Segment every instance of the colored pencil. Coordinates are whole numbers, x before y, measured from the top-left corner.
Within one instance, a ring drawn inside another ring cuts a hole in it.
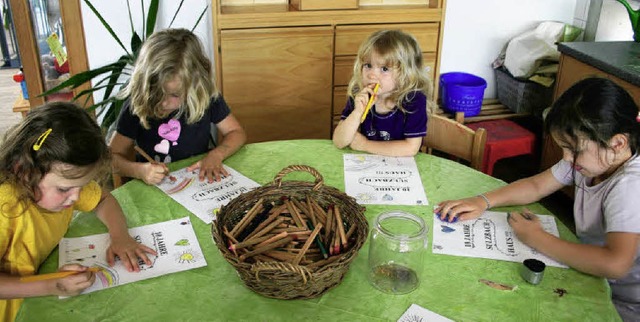
[[[377,93],[381,84],[377,83],[374,88],[373,91],[374,92],[371,96],[368,102],[362,115],[360,123],[364,122],[364,121],[366,118],[366,116],[369,112],[372,106],[375,99]]]
[[[22,277],[20,279],[21,282],[32,282],[48,280],[61,278],[89,271],[95,273],[100,271],[100,267],[91,267],[84,271],[61,271],[53,273],[42,274]]]

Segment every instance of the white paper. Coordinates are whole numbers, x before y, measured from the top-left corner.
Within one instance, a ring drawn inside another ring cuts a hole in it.
[[[449,321],[454,322],[451,320],[438,314],[424,308],[416,304],[412,304],[397,321],[400,322],[447,322]]]
[[[359,204],[409,205],[429,205],[422,183],[414,157],[393,157],[365,154],[344,154],[344,167],[345,189],[346,194],[355,198]]]
[[[229,175],[222,178],[220,181],[209,183],[206,179],[201,182],[198,177],[199,170],[189,172],[185,168],[172,172],[157,186],[168,195],[206,223],[211,223],[214,219],[219,209],[241,194],[261,186],[260,185],[230,167],[222,165]]]
[[[530,258],[537,259],[545,263],[546,265],[566,268],[568,267],[540,253],[519,241],[507,221],[507,213],[486,211],[482,216],[474,220],[460,221],[453,223],[443,222],[435,215],[433,220],[433,240],[432,247],[433,253],[459,256],[484,258],[520,262]],[[539,219],[544,230],[559,238],[559,233],[553,216],[545,215],[536,215]]]
[[[157,251],[157,256],[148,254],[152,264],[147,266],[142,260],[138,261],[140,272],[128,272],[120,260],[111,268],[106,261],[106,250],[110,244],[110,238],[108,233],[72,238],[63,238],[59,244],[59,266],[75,263],[91,267],[99,267],[94,284],[81,293],[84,294],[104,289],[159,276],[206,266],[207,264],[188,216],[183,218],[129,229],[130,235],[139,242]]]

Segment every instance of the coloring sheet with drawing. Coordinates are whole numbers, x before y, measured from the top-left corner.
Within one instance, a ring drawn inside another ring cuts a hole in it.
[[[434,312],[424,308],[416,304],[412,304],[405,312],[396,322],[415,322],[419,321],[432,322],[450,322],[454,321],[445,317]]]
[[[474,257],[520,262],[530,258],[538,259],[547,265],[565,268],[568,267],[538,252],[519,241],[507,221],[507,213],[501,212],[485,211],[482,216],[473,220],[459,221],[453,223],[443,222],[434,214],[432,252],[438,254],[444,254],[457,256]],[[536,215],[539,219],[544,230],[559,238],[559,233],[553,216],[545,215]]]
[[[217,212],[221,206],[226,205],[229,201],[243,193],[254,189],[260,186],[260,185],[230,167],[223,165],[229,176],[223,177],[221,181],[209,183],[206,179],[200,182],[198,176],[200,170],[188,171],[185,168],[172,172],[157,186],[168,195],[206,223],[211,223],[215,218]]]
[[[147,266],[143,261],[139,261],[140,272],[128,272],[122,263],[118,260],[112,268],[106,262],[106,250],[111,242],[108,233],[72,238],[63,238],[59,244],[59,266],[75,263],[90,267],[94,266],[99,267],[94,284],[81,293],[84,294],[112,287],[168,274],[206,266],[207,264],[188,216],[183,218],[129,229],[129,233],[137,241],[157,251],[157,256],[148,254],[152,264]]]
[[[391,157],[367,154],[343,154],[344,164],[345,192],[356,199],[359,204],[411,205],[429,205],[422,183],[414,157]]]

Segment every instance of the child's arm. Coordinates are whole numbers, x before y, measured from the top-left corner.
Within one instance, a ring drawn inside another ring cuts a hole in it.
[[[115,256],[118,256],[128,271],[139,271],[138,258],[142,259],[147,265],[152,265],[146,253],[157,255],[154,250],[137,242],[129,235],[125,217],[120,206],[117,201],[110,193],[103,191],[100,201],[95,209],[96,215],[105,225],[108,228],[111,239],[111,244],[107,251],[107,261],[110,266],[115,265]]]
[[[366,87],[355,96],[354,101],[354,109],[345,119],[340,121],[334,130],[333,137],[333,142],[336,147],[340,149],[344,148],[350,145],[354,139],[358,131],[365,108],[371,96],[374,95],[373,89],[369,87]]]
[[[521,179],[510,184],[484,194],[489,202],[491,207],[514,205],[523,205],[538,201],[544,197],[564,187],[552,174],[551,169],[548,169],[543,172],[528,178]],[[487,208],[487,203],[481,196],[475,196],[464,199],[443,201],[434,209],[434,213],[440,213],[443,219],[447,214],[451,217],[459,217],[460,220],[467,220],[479,217]]]
[[[30,297],[53,295],[71,296],[79,294],[85,289],[92,285],[95,279],[95,275],[91,272],[86,270],[89,268],[76,264],[69,264],[60,268],[60,271],[76,271],[79,273],[62,278],[49,280],[45,280],[33,282],[24,282],[20,281],[21,276],[16,276],[3,273],[0,273],[0,299],[12,299]]]
[[[168,172],[168,169],[164,163],[148,163],[135,162],[134,141],[127,137],[116,132],[113,138],[109,144],[112,155],[112,161],[113,171],[125,177],[137,178],[142,180],[149,185],[159,184]]]
[[[206,177],[210,183],[214,181],[220,181],[222,175],[229,175],[222,166],[223,161],[228,157],[232,155],[242,147],[246,141],[246,133],[241,125],[233,115],[231,114],[215,125],[222,136],[222,140],[218,146],[207,153],[204,158],[187,168],[188,172],[200,168],[199,178],[201,182]]]
[[[413,156],[417,154],[422,144],[422,137],[412,138],[407,138],[402,140],[378,141],[368,140],[365,136],[360,133],[356,133],[353,140],[350,145],[351,148],[358,151],[362,151],[374,154],[399,157],[406,156]]]
[[[593,275],[615,279],[624,277],[633,265],[640,240],[640,234],[624,232],[611,232],[606,234],[606,242],[604,246],[599,246],[569,242],[556,237],[543,230],[536,216],[529,216],[530,220],[525,219],[522,215],[515,213],[509,216],[509,222],[521,241],[540,252],[577,270]]]

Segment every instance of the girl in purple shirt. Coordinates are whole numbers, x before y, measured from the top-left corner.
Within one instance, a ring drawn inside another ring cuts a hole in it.
[[[398,30],[382,30],[374,33],[360,46],[354,67],[353,75],[348,87],[348,100],[342,113],[341,120],[335,129],[333,135],[334,145],[339,148],[349,147],[354,150],[389,156],[414,156],[418,151],[426,134],[427,118],[427,105],[431,106],[431,83],[426,72],[420,47],[413,36]],[[373,103],[369,111],[364,111],[371,96]],[[376,84],[380,85],[378,91],[374,92]]]

